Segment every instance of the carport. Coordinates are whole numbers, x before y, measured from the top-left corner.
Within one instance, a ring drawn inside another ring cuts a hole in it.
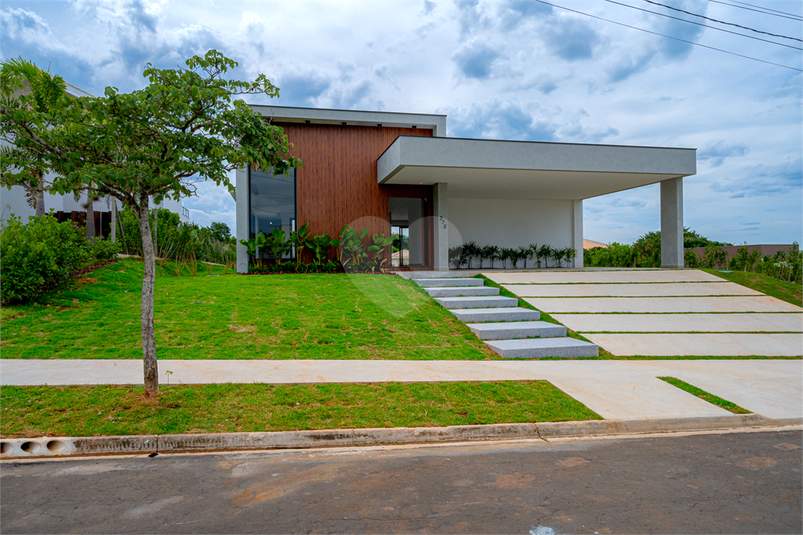
[[[578,252],[574,267],[582,267],[583,229],[582,200],[656,183],[661,183],[662,268],[683,268],[683,177],[696,174],[696,149],[515,141],[505,141],[434,137],[399,136],[377,160],[377,176],[379,185],[432,185],[433,195],[435,270],[448,270],[448,248],[470,240],[500,244],[527,245],[536,235],[542,242],[555,246],[571,246]],[[460,237],[450,239],[448,222],[460,229]]]

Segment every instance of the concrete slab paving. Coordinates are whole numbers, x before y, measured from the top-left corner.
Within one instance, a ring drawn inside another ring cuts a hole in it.
[[[803,333],[763,333],[759,334],[743,333],[655,333],[648,334],[640,333],[580,333],[587,338],[617,356],[634,356],[638,355],[659,356],[792,356],[803,356]]]
[[[611,297],[583,298],[524,298],[528,302],[545,313],[575,312],[608,313],[612,312],[631,313],[674,313],[691,312],[695,313],[718,312],[803,312],[802,308],[769,296],[761,295],[757,296],[711,297],[641,297],[623,298]]]
[[[573,297],[586,296],[590,297],[607,296],[634,297],[655,296],[659,297],[668,296],[727,296],[750,295],[763,295],[762,293],[732,282],[706,282],[684,283],[672,283],[626,284],[553,284],[503,285],[503,287],[520,297]]]
[[[762,415],[773,418],[803,418],[803,360],[730,360],[614,361],[596,360],[568,361],[437,361],[273,360],[163,360],[158,363],[160,371],[172,370],[170,384],[253,383],[289,384],[307,383],[459,381],[547,380],[606,419],[683,418],[724,415],[728,413],[656,378],[660,376],[674,376]],[[137,360],[21,360],[0,359],[0,381],[3,385],[142,384],[142,362]]]
[[[552,318],[578,332],[731,332],[803,332],[803,314],[785,313],[734,313],[730,314],[552,314]]]
[[[697,270],[646,270],[635,269],[614,271],[610,270],[545,271],[523,272],[503,272],[483,271],[482,274],[498,284],[548,284],[571,283],[634,283],[639,282],[646,283],[669,282],[725,282],[722,278]]]

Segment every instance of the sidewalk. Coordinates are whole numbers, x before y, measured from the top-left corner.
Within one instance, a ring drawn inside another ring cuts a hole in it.
[[[168,370],[170,384],[253,383],[401,382],[535,380],[547,380],[606,419],[627,420],[726,416],[730,413],[657,379],[658,376],[672,376],[741,406],[759,415],[772,419],[803,418],[803,360],[674,360],[654,361],[457,361],[265,360],[160,360],[159,365],[161,383],[166,384]],[[0,359],[0,385],[142,384],[143,373],[141,360],[20,360]]]

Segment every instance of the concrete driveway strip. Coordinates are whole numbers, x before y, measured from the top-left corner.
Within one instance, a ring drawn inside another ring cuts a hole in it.
[[[528,302],[543,312],[586,313],[675,313],[690,312],[694,313],[721,312],[803,312],[802,308],[769,296],[736,296],[732,297],[638,297],[626,298],[608,297],[586,298],[524,298]]]
[[[798,418],[803,416],[803,361],[773,361],[772,365],[762,365],[762,361],[728,361],[736,364],[723,366],[717,361],[707,360],[687,361],[682,367],[677,365],[675,361],[651,361],[649,367],[654,373],[675,377],[704,390],[713,393],[755,413],[771,418]],[[774,363],[787,364],[778,366]]]
[[[753,313],[707,314],[552,314],[552,318],[575,331],[587,333],[592,332],[748,332],[803,332],[803,314],[785,313],[771,313],[761,314]]]
[[[764,295],[759,292],[738,284],[727,282],[698,282],[694,283],[661,283],[639,284],[577,284],[503,285],[503,287],[520,297],[578,297],[582,296],[593,297],[603,296],[626,297],[637,297],[654,296],[658,297],[675,296],[728,296],[751,295]]]
[[[640,269],[622,270],[596,270],[590,269],[582,271],[544,271],[511,273],[483,272],[481,273],[498,284],[544,284],[597,283],[647,283],[698,282],[727,282],[723,279],[699,270],[644,270]]]
[[[741,360],[717,361],[435,361],[274,360],[244,361],[162,360],[159,364],[161,373],[171,370],[170,384],[253,383],[285,384],[339,382],[380,382],[547,380],[607,419],[629,419],[671,417],[681,418],[723,414],[720,409],[657,379],[660,374],[687,378],[690,383],[709,381],[707,391],[728,399],[727,395],[720,394],[729,382],[744,384],[748,393],[751,380],[762,378],[756,383],[767,398],[759,407],[768,407],[776,413],[803,417],[800,406],[803,377],[801,361]],[[0,359],[0,376],[3,385],[134,384],[142,384],[142,363],[137,360],[18,360]],[[730,399],[760,414],[759,408]]]
[[[616,356],[636,356],[640,355],[657,356],[746,356],[791,357],[803,355],[803,334],[797,333],[624,333],[581,333],[587,338]]]

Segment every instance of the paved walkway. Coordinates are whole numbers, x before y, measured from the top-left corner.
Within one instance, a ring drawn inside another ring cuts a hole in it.
[[[645,355],[650,356],[803,356],[803,308],[733,283],[699,270],[613,271],[556,271],[550,272],[486,272],[485,275],[534,306],[614,355],[621,356]]]
[[[661,376],[673,376],[769,418],[803,418],[803,360],[679,360],[657,361],[460,361],[260,360],[163,360],[159,362],[162,382],[167,383],[166,370],[171,384],[236,383],[260,383],[283,384],[339,382],[421,382],[450,381],[547,380],[606,419],[682,418],[730,415],[725,411],[657,379]],[[14,360],[2,359],[0,363],[1,385],[141,384],[143,372],[140,360]]]

